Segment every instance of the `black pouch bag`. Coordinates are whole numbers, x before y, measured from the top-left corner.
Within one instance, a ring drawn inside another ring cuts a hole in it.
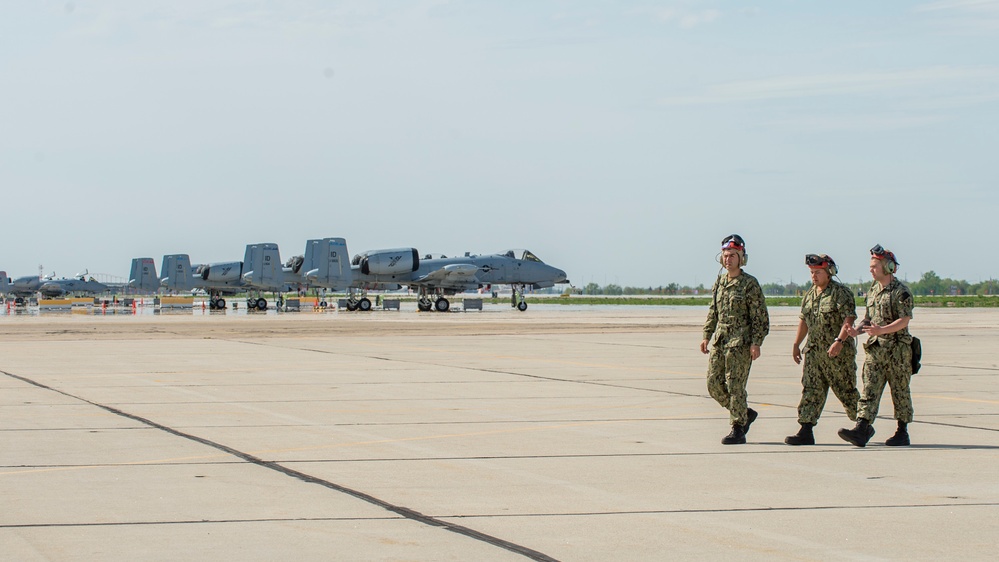
[[[911,343],[911,371],[913,375],[917,373],[921,366],[921,356],[922,352],[921,345],[921,341],[913,335]]]

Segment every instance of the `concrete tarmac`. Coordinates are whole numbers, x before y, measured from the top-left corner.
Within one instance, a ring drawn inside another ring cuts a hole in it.
[[[743,447],[719,444],[729,429],[727,413],[706,394],[706,359],[698,350],[705,307],[568,307],[534,304],[523,314],[504,306],[466,313],[377,312],[282,315],[0,316],[0,559],[7,560],[626,560],[994,560],[999,534],[999,310],[917,308],[911,330],[924,341],[923,369],[912,381],[915,411],[911,447],[884,447],[895,426],[887,390],[871,444],[860,450],[838,439],[836,429],[853,426],[831,393],[816,431],[817,446],[787,447],[782,439],[795,432],[801,370],[790,358],[798,309],[771,307],[773,327],[749,379],[750,404],[761,413]]]

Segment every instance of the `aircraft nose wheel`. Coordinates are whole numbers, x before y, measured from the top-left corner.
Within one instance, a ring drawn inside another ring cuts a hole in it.
[[[518,310],[522,312],[527,310],[528,306],[526,302],[524,301],[520,301],[517,306]]]

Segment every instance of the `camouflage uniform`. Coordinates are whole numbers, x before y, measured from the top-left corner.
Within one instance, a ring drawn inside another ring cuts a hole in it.
[[[864,390],[859,405],[859,417],[871,422],[875,421],[886,382],[890,386],[895,417],[898,421],[908,424],[913,420],[913,409],[909,384],[911,376],[911,333],[906,328],[895,333],[877,336],[870,336],[863,346],[867,355],[863,367]],[[867,297],[866,314],[875,325],[885,326],[903,317],[913,317],[913,298],[909,288],[895,278],[890,282],[883,290],[877,282],[873,283]]]
[[[748,408],[746,386],[751,366],[750,345],[761,345],[769,331],[769,316],[762,290],[756,278],[744,272],[731,280],[726,273],[718,278],[713,287],[713,298],[703,330],[703,340],[712,340],[712,348],[710,352],[707,379],[708,391],[713,398],[730,412],[730,420],[733,425],[744,426],[748,420],[747,412]]]
[[[846,338],[838,355],[834,358],[828,356],[828,350],[838,336],[846,318],[856,316],[856,305],[850,289],[835,280],[831,280],[821,293],[814,284],[803,298],[800,316],[807,328],[807,341],[803,351],[804,360],[802,380],[802,396],[798,408],[798,421],[802,424],[815,425],[821,415],[830,387],[843,405],[849,418],[856,421],[859,395],[856,383],[856,344],[852,338]]]

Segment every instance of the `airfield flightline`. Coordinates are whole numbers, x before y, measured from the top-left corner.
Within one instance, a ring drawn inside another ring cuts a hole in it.
[[[913,378],[913,447],[885,447],[895,422],[882,416],[871,444],[859,450],[836,437],[837,428],[852,426],[832,397],[815,431],[817,446],[787,447],[782,439],[795,431],[801,369],[790,360],[797,308],[771,307],[773,327],[749,380],[750,403],[761,413],[745,446],[722,446],[729,415],[706,394],[706,358],[698,350],[705,307],[566,307],[535,305],[527,314],[496,306],[475,314],[213,315],[110,316],[72,315],[0,316],[0,560],[271,560],[292,557],[297,560],[881,560],[994,559],[999,527],[999,360],[999,310],[917,308],[911,329],[924,343],[923,369]],[[886,395],[880,413],[890,417],[893,407]]]

